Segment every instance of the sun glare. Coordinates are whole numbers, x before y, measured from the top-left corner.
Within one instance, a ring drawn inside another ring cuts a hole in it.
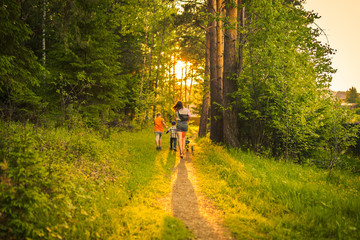
[[[175,66],[175,70],[176,78],[179,79],[183,78],[185,73],[185,68],[190,66],[190,63],[185,63],[182,61],[177,61]]]

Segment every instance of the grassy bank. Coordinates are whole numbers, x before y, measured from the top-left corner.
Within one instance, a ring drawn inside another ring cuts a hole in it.
[[[170,190],[170,179],[171,171],[175,163],[175,156],[166,151],[155,151],[153,131],[132,132],[122,132],[114,131],[110,134],[104,134],[88,129],[80,128],[69,131],[63,128],[49,129],[36,128],[29,124],[18,124],[1,122],[0,152],[1,176],[0,191],[0,239],[163,239],[184,239],[191,235],[183,224],[158,207],[157,199],[165,196]]]
[[[333,172],[330,178],[328,171],[305,167],[293,164],[286,164],[260,158],[250,153],[233,151],[229,152],[222,147],[214,145],[206,138],[199,142],[195,152],[194,163],[198,170],[206,195],[211,198],[218,207],[225,211],[225,222],[237,239],[360,239],[360,177],[346,172]]]
[[[1,123],[0,150],[0,239],[189,239],[191,235],[183,223],[162,210],[159,206],[158,199],[164,198],[170,191],[170,177],[176,161],[175,155],[167,150],[170,138],[164,136],[163,151],[156,151],[152,129],[138,132],[102,131],[79,128],[70,131],[62,128],[50,129],[35,128],[32,124]],[[235,151],[229,151],[220,146],[214,145],[207,139],[203,139],[196,145],[193,161],[199,175],[199,181],[206,195],[211,198],[216,205],[225,212],[225,222],[236,239],[360,239],[360,177],[347,172],[333,171],[330,178],[328,171],[292,164],[286,164],[260,158],[250,153]]]

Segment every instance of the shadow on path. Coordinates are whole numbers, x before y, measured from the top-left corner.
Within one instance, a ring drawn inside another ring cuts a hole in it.
[[[211,225],[200,213],[197,195],[196,195],[194,187],[191,182],[188,175],[188,170],[185,162],[191,161],[191,157],[190,153],[187,153],[185,159],[181,159],[177,167],[177,175],[172,191],[172,197],[171,202],[173,215],[183,221],[193,232],[197,239],[220,239]]]

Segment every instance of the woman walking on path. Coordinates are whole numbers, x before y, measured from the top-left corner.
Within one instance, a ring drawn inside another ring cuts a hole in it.
[[[155,118],[154,123],[155,128],[154,129],[156,144],[156,149],[159,150],[161,149],[161,137],[164,131],[163,125],[166,129],[167,127],[164,121],[165,120],[161,117],[161,113],[157,113]]]
[[[185,143],[185,137],[188,130],[188,124],[190,117],[190,113],[189,109],[183,107],[183,103],[180,101],[179,100],[173,108],[175,111],[175,119],[177,120],[177,124],[176,129],[178,137],[180,154],[180,157],[183,158]]]

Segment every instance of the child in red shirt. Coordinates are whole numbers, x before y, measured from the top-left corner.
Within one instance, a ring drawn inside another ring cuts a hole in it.
[[[165,123],[163,118],[161,118],[161,113],[157,113],[154,122],[155,127],[154,129],[156,144],[156,149],[159,150],[161,149],[161,137],[164,131],[164,129],[163,127],[167,128],[166,124]]]

